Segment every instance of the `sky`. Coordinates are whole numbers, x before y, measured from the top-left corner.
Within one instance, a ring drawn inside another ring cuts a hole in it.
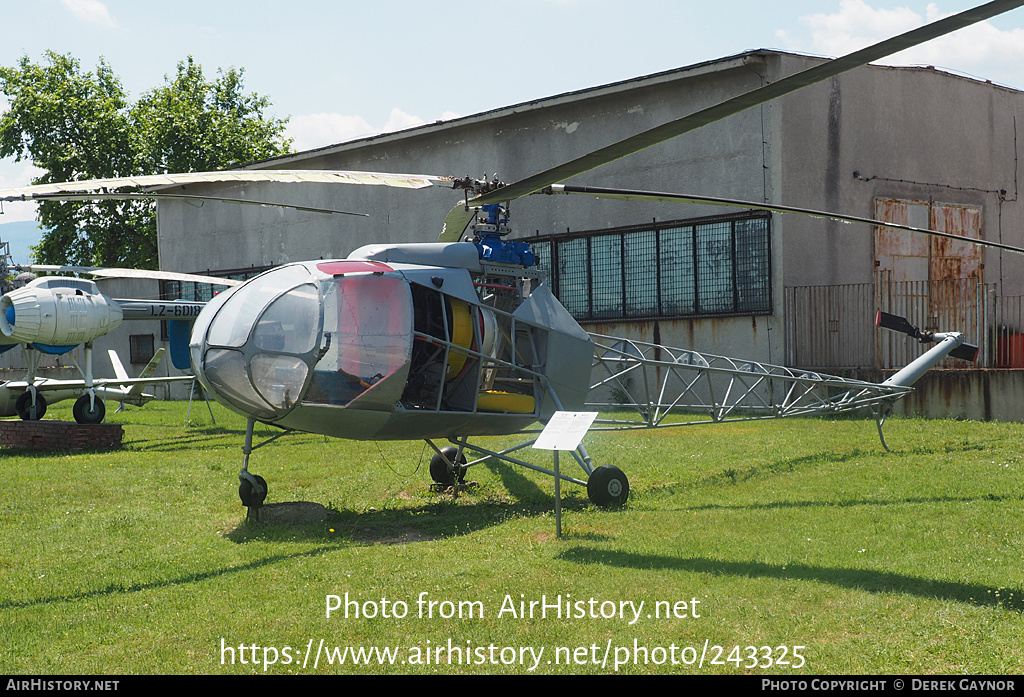
[[[387,0],[293,0],[287,3],[258,0],[177,0],[173,4],[129,0],[34,0],[30,7],[22,0],[0,0],[0,14],[8,18],[0,48],[0,66],[14,66],[23,55],[40,62],[46,50],[72,54],[90,72],[103,57],[121,80],[133,101],[174,73],[179,62],[192,55],[211,78],[219,68],[244,68],[246,89],[270,97],[272,116],[290,118],[288,132],[296,149],[303,150],[443,119],[449,119],[719,58],[752,49],[769,48],[834,57],[981,3],[977,0],[817,0],[708,2],[704,0],[497,0],[478,2]],[[1024,90],[1024,8],[1018,10],[888,59],[887,65],[929,65]],[[37,172],[29,163],[0,158],[0,189],[28,185]],[[33,204],[5,204],[0,223],[34,219]],[[0,112],[8,107],[0,94]]]

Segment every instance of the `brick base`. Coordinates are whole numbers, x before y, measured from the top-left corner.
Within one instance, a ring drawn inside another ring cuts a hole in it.
[[[0,420],[0,446],[21,449],[67,451],[100,450],[115,450],[122,448],[123,428],[121,424],[104,424],[88,425],[69,422],[43,420],[39,421],[25,421],[18,420]]]

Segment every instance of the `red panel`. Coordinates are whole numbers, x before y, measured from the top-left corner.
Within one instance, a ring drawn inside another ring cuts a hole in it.
[[[340,260],[318,263],[317,267],[321,272],[335,276],[354,273],[385,273],[393,271],[392,267],[382,262],[362,260]]]

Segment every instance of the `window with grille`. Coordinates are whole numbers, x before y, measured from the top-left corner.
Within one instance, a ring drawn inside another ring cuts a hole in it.
[[[230,287],[192,281],[160,280],[161,298],[165,300],[180,300],[209,302],[215,295]],[[205,275],[236,280],[247,280],[271,268],[267,266],[219,272],[206,272]],[[165,341],[169,340],[168,320],[161,320],[161,340]]]
[[[155,338],[153,334],[148,334],[144,335],[129,335],[130,361],[132,364],[147,363],[152,359],[155,354]]]
[[[206,283],[190,281],[166,280],[160,280],[161,298],[165,300],[181,300],[207,302],[213,298],[216,294],[225,290],[228,286],[217,286]],[[273,267],[270,266],[262,266],[224,271],[210,272],[204,272],[203,275],[218,277],[235,280],[248,280]]]
[[[771,313],[770,214],[757,213],[669,222],[609,230],[536,237],[529,240],[541,270],[546,271],[553,291],[574,317],[580,320],[601,320],[766,314]]]

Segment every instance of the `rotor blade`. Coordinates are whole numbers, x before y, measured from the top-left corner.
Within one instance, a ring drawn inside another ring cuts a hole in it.
[[[210,183],[270,182],[287,183],[315,183],[372,185],[417,189],[433,186],[449,186],[455,181],[451,178],[431,175],[319,170],[235,170],[231,171],[148,175],[36,185],[11,189],[0,189],[0,201],[17,201],[30,200],[40,197],[55,198],[59,195],[93,191],[108,192],[113,189],[128,188],[149,188]]]
[[[340,214],[365,217],[369,214],[291,204],[202,195],[150,193],[126,192],[121,193],[63,194],[40,194],[33,196],[31,200],[87,201],[102,200],[154,200],[171,199],[202,203],[208,200],[212,201],[242,204],[288,208],[300,211],[333,214]]]
[[[93,267],[50,265],[22,265],[17,267],[21,270],[26,270],[36,273],[80,273],[105,278],[138,278],[203,283],[226,286],[241,285],[244,281],[233,279],[166,271],[104,267]]]
[[[920,339],[922,334],[918,328],[914,326],[904,317],[892,314],[882,311],[878,311],[876,315],[876,326],[905,334],[916,339]]]
[[[980,6],[940,20],[849,54],[802,71],[720,103],[648,130],[555,167],[531,176],[473,200],[474,204],[493,203],[515,199],[696,129],[711,123],[874,61],[1024,5],[1024,0],[996,0]]]
[[[476,215],[479,208],[468,206],[464,203],[460,203],[451,209],[444,222],[438,241],[442,243],[453,242],[458,242],[461,238],[466,228]]]
[[[896,223],[861,217],[803,208],[789,206],[707,196],[581,186],[555,184],[535,193],[541,194],[573,194],[593,196],[599,198],[634,201],[645,201],[712,205],[805,215],[812,217],[837,220],[846,223],[860,223],[896,229],[990,247],[1012,252],[1024,254],[1024,249],[1006,244],[952,234]]]
[[[904,317],[881,311],[877,311],[875,326],[906,334],[912,338],[921,340],[922,342],[937,341],[945,335],[936,335],[929,332],[923,332],[912,324]],[[947,354],[951,357],[972,362],[976,361],[979,350],[979,346],[963,342]]]

